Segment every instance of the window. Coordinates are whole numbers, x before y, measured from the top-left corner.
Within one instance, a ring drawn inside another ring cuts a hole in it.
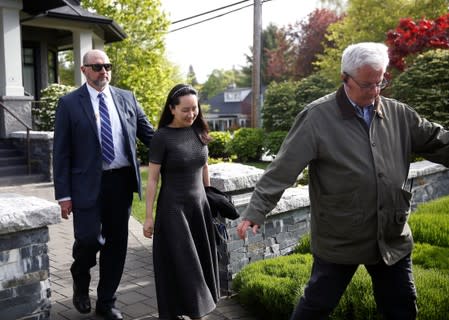
[[[57,54],[53,51],[48,51],[47,61],[48,65],[48,84],[57,83]]]
[[[35,70],[34,57],[35,52],[34,48],[23,48],[23,81],[24,89],[27,95],[36,96]]]

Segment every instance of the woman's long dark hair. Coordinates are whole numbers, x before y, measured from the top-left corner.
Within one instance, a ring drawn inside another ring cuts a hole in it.
[[[191,86],[186,84],[178,84],[170,90],[168,95],[158,124],[158,128],[164,127],[168,125],[173,121],[174,117],[170,110],[180,103],[180,97],[192,94],[198,97],[197,91]],[[198,114],[192,125],[192,126],[202,142],[206,144],[210,142],[211,138],[208,133],[209,132],[209,128],[206,122],[203,117],[200,104],[198,99]]]

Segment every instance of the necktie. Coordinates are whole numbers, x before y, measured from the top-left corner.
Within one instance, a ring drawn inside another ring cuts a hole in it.
[[[99,102],[99,106],[101,134],[101,138],[102,156],[104,161],[108,164],[112,163],[115,157],[111,125],[108,108],[103,97],[103,93],[98,93]]]
[[[370,105],[362,109],[363,111],[363,118],[365,122],[368,126],[369,127],[371,123],[373,111],[373,105]]]

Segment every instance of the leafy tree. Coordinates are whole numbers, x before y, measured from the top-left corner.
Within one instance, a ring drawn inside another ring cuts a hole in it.
[[[335,90],[335,86],[332,81],[318,73],[316,73],[299,81],[289,81],[277,83],[272,83],[267,87],[263,110],[263,126],[268,132],[275,131],[288,131],[297,115],[307,104]]]
[[[435,50],[430,50],[422,54],[418,55],[413,65],[409,67],[394,80],[390,89],[391,96],[414,107],[420,115],[432,121],[437,122],[449,129],[449,50],[437,49]]]
[[[311,74],[314,70],[314,63],[317,59],[317,55],[324,53],[324,45],[328,46],[332,45],[325,39],[325,35],[330,24],[334,23],[341,19],[335,12],[328,9],[317,9],[310,13],[307,19],[299,23],[299,29],[290,31],[291,34],[298,39],[297,51],[294,74],[295,74],[295,79],[301,79]]]
[[[242,76],[242,72],[234,69],[232,70],[214,69],[206,81],[202,86],[201,91],[201,98],[206,99],[210,98],[223,91],[231,85],[239,85],[239,80]]]
[[[187,83],[192,85],[194,87],[198,86],[199,83],[198,83],[195,72],[192,65],[191,66],[190,64],[189,69],[187,76]]]
[[[58,58],[58,70],[59,80],[58,82],[63,85],[74,86],[75,86],[74,75],[74,71],[73,52],[71,51],[64,51],[59,53]]]
[[[260,67],[261,74],[261,84],[267,84],[274,80],[273,78],[268,75],[267,69],[269,57],[269,52],[274,49],[278,46],[277,41],[277,36],[279,29],[276,25],[271,23],[262,31],[261,40],[261,69]],[[251,87],[252,77],[252,69],[253,57],[246,54],[247,66],[242,67],[242,70],[244,77],[243,79],[246,81],[244,86]],[[253,51],[252,46],[250,49],[252,53]]]
[[[405,70],[406,64],[405,59],[410,56],[424,51],[430,48],[449,48],[449,13],[434,20],[422,19],[416,22],[409,18],[405,19],[401,19],[399,25],[396,29],[388,31],[387,36],[387,44],[389,45],[390,65],[401,71]]]
[[[83,7],[95,10],[99,14],[109,17],[123,27],[128,37],[123,41],[110,44],[104,48],[114,65],[112,84],[132,90],[152,122],[156,123],[167,93],[174,83],[173,78],[177,72],[165,57],[164,36],[168,28],[169,22],[161,9],[159,0],[122,0],[118,1],[102,0],[82,0]]]
[[[400,0],[384,0],[380,1],[372,0],[349,0],[345,17],[341,20],[329,26],[326,38],[331,45],[326,46],[323,55],[320,55],[316,64],[323,73],[337,84],[339,81],[341,53],[349,44],[365,41],[383,42],[387,31],[395,27],[401,18],[406,17],[419,18],[425,16],[430,19],[437,17],[447,12],[447,0],[422,0],[418,1]]]
[[[290,128],[293,121],[291,118],[293,114],[297,114],[301,108],[297,103],[295,97],[299,89],[299,81],[285,81],[281,82],[271,82],[266,89],[264,102],[262,110],[263,126],[266,131],[288,131]]]
[[[268,59],[268,63],[266,69],[267,77],[277,82],[284,81],[295,78],[294,77],[293,73],[295,61],[295,52],[294,37],[293,39],[283,27],[276,32],[276,37],[277,47],[271,50],[267,50]]]
[[[324,49],[323,46],[324,36],[328,26],[338,20],[339,18],[335,12],[328,9],[316,9],[304,20],[288,26],[271,30],[272,40],[270,44],[270,48],[264,47],[265,64],[262,64],[262,74],[268,82],[275,81],[298,80],[312,73],[313,69],[313,63],[316,59],[317,54],[322,53]]]

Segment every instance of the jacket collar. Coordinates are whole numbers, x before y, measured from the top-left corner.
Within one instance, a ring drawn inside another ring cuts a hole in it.
[[[344,119],[346,120],[356,116],[356,112],[353,105],[352,104],[347,96],[343,85],[337,90],[336,95],[337,104],[339,108],[343,118]],[[374,103],[374,109],[375,113],[379,118],[383,119],[384,117],[382,110],[382,105],[378,96],[376,99]]]

